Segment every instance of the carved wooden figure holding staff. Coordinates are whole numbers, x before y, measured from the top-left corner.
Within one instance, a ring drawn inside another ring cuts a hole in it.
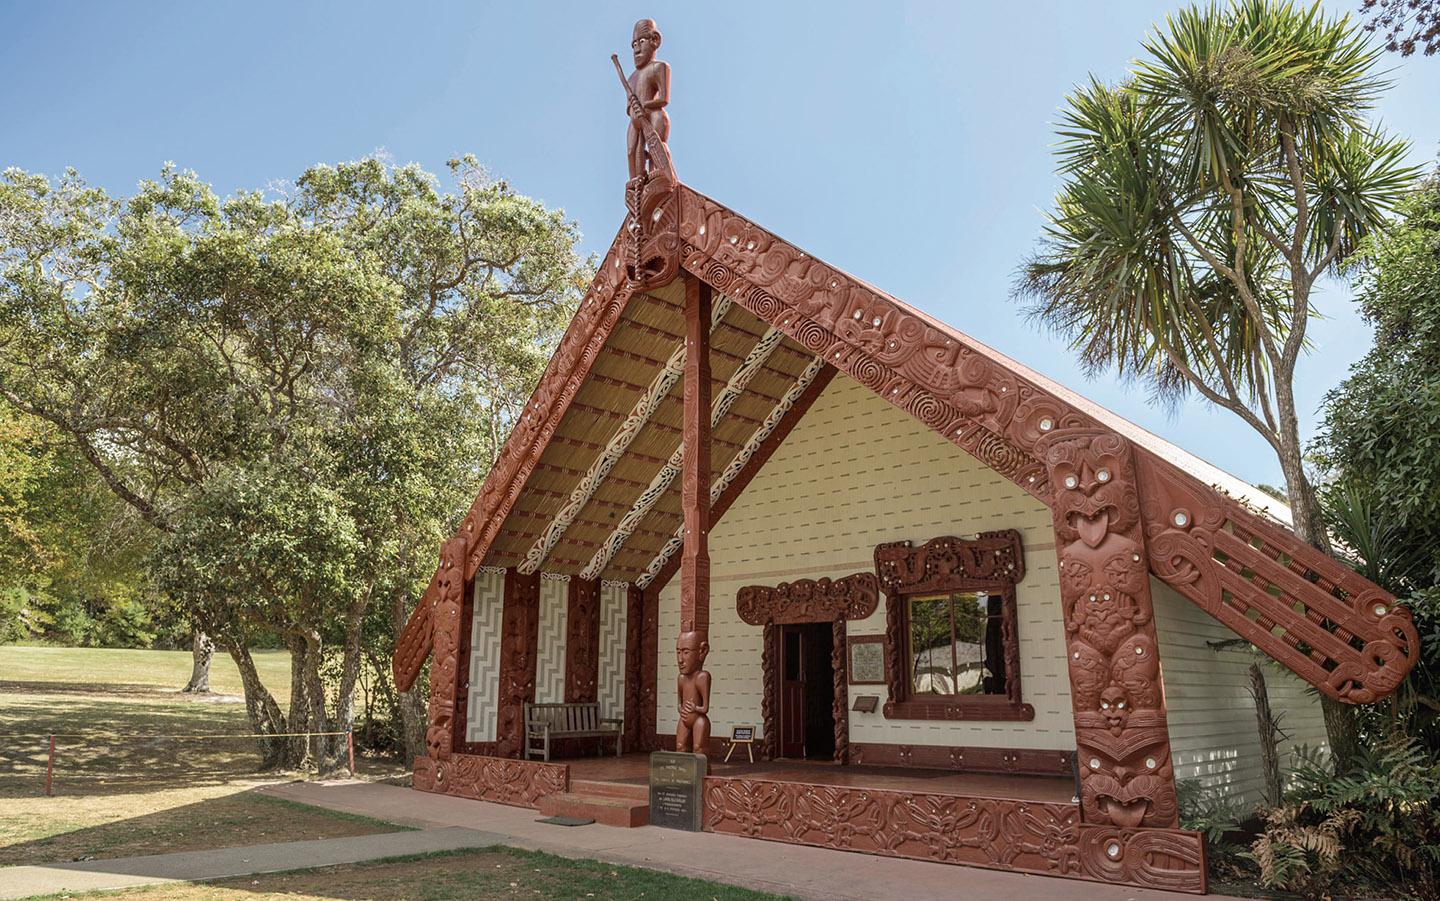
[[[670,90],[670,66],[654,57],[663,38],[653,19],[641,19],[634,27],[631,44],[636,68],[627,81],[630,89],[627,101],[627,111],[631,120],[627,136],[627,145],[630,179],[645,175],[647,157],[643,125],[648,124],[662,143],[668,141],[669,121],[665,108],[668,103]]]
[[[710,674],[702,668],[710,647],[702,632],[695,631],[681,633],[676,644],[677,663],[679,671],[677,679],[677,696],[679,715],[676,739],[676,750],[682,752],[707,753],[711,729],[708,716],[711,682]]]

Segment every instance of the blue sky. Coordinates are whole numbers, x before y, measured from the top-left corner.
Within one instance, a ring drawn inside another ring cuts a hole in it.
[[[1065,92],[1092,73],[1111,81],[1122,74],[1152,24],[1179,5],[1173,2],[883,3],[491,3],[465,2],[25,3],[0,1],[0,165],[53,173],[74,165],[93,183],[124,193],[168,160],[197,171],[222,193],[293,178],[310,164],[356,158],[379,150],[438,172],[448,158],[470,151],[522,192],[564,209],[583,229],[585,250],[603,251],[623,217],[625,104],[607,56],[626,52],[634,19],[653,15],[665,35],[661,56],[673,65],[671,151],[681,178],[815,254],[913,303],[1246,479],[1280,482],[1272,451],[1238,421],[1195,400],[1172,411],[1148,405],[1143,388],[1081,377],[1064,347],[1023,320],[1009,297],[1015,269],[1033,247],[1055,187],[1050,128]],[[1376,110],[1385,127],[1413,139],[1416,163],[1435,161],[1440,144],[1440,59],[1389,58],[1396,85]],[[1308,415],[1369,345],[1369,332],[1354,314],[1343,285],[1334,285],[1317,300],[1327,319],[1312,328],[1315,351],[1301,368],[1301,404]],[[1329,9],[1353,12],[1359,1],[1337,2]]]

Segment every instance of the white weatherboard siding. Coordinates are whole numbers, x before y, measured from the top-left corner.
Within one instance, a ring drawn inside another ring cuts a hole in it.
[[[1177,779],[1200,779],[1205,785],[1223,788],[1228,796],[1247,807],[1264,799],[1258,728],[1249,687],[1248,667],[1255,659],[1265,659],[1264,672],[1272,712],[1279,717],[1281,730],[1290,737],[1279,748],[1282,768],[1288,768],[1296,745],[1326,746],[1326,736],[1319,699],[1310,687],[1281,666],[1243,649],[1216,651],[1206,644],[1235,638],[1234,633],[1166,585],[1151,578],[1159,637],[1173,758]]]
[[[475,576],[467,709],[466,740],[472,742],[488,742],[496,740],[498,716],[498,664],[501,646],[504,576],[504,570],[481,569]]]
[[[886,719],[880,714],[849,713],[851,742],[1071,749],[1074,740],[1051,514],[1043,504],[868,389],[840,373],[713,530],[709,540],[712,580],[709,670],[714,681],[711,715],[713,735],[727,735],[736,723],[761,723],[762,629],[742,623],[735,612],[735,592],[743,586],[873,571],[873,551],[876,544],[905,539],[918,543],[940,536],[1013,528],[1022,534],[1027,575],[1017,590],[1023,696],[1037,711],[1033,722],[948,722]],[[676,729],[674,640],[679,630],[679,575],[666,586],[660,597],[657,727],[663,736]],[[873,617],[849,624],[850,635],[881,634],[884,629],[884,596]],[[884,694],[883,685],[851,688],[851,693]]]

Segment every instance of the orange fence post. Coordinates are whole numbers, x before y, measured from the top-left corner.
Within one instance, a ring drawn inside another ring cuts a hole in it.
[[[353,733],[353,725],[347,728],[347,742],[349,773],[353,778],[355,775],[355,763]]]
[[[45,793],[48,797],[53,795],[53,774],[56,745],[54,734],[50,734],[47,765],[47,772],[45,786]]]

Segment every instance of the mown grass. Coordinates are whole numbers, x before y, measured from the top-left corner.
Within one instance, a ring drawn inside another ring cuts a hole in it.
[[[781,896],[655,871],[502,847],[452,852],[368,863],[236,878],[205,884],[171,884],[96,894],[92,897],[153,901],[252,901],[257,896],[282,896],[289,901],[329,899],[369,899],[377,901],[444,901],[451,899],[536,898],[575,901],[586,899],[664,899],[668,901],[777,901]]]
[[[193,659],[188,651],[166,651],[82,648],[30,645],[0,645],[0,683],[57,683],[67,685],[126,687],[177,692],[187,683]],[[253,656],[262,681],[283,707],[289,700],[289,654],[283,651],[255,651]],[[211,686],[213,693],[239,696],[243,693],[236,665],[227,654],[219,651],[212,660]]]
[[[250,734],[233,661],[216,656],[211,695],[185,695],[178,690],[189,676],[189,653],[0,646],[0,864],[51,862],[389,831],[397,827],[297,805],[278,809],[276,800],[251,793],[256,786],[292,778],[295,774],[257,772],[262,759],[258,741],[243,736]],[[265,654],[259,660],[263,676],[276,692],[288,687],[288,656]],[[57,735],[53,797],[43,796],[50,733]],[[396,768],[362,761],[361,775],[391,775]]]

